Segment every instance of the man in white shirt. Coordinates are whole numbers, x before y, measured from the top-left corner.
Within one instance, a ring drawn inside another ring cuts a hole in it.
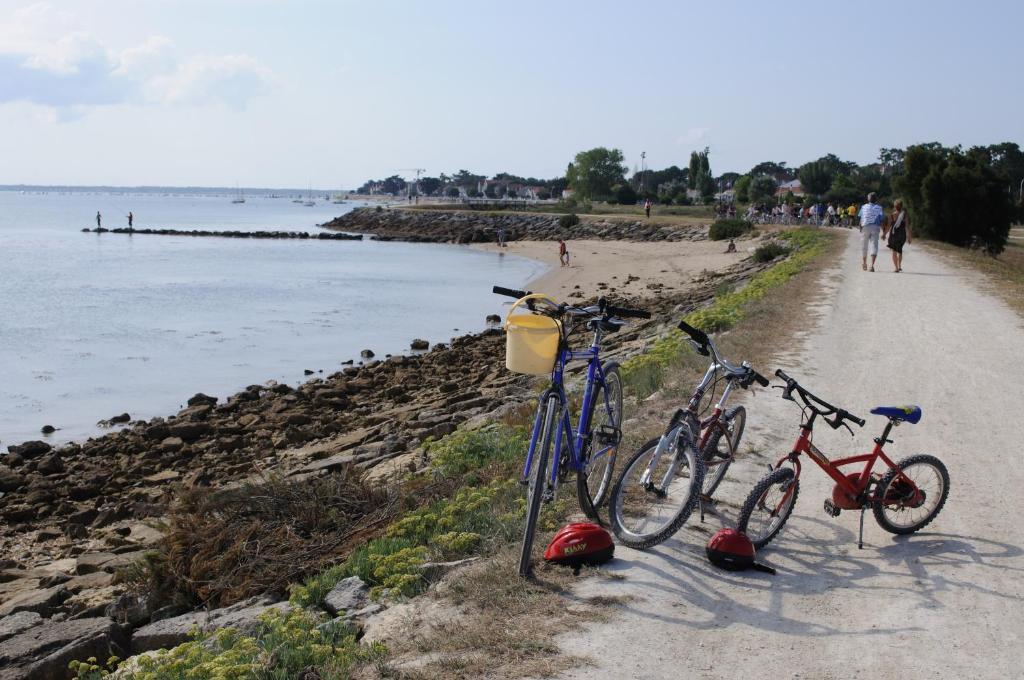
[[[874,266],[878,251],[880,234],[884,218],[884,212],[881,206],[876,203],[876,194],[873,192],[868,194],[867,201],[859,210],[860,222],[860,230],[862,234],[862,269],[868,270],[867,258],[870,249],[871,260],[870,271],[874,273]]]

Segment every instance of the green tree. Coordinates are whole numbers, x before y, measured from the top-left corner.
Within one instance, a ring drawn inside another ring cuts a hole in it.
[[[619,204],[626,205],[636,205],[638,198],[638,194],[627,182],[613,186],[612,193],[615,199]]]
[[[598,147],[577,154],[574,161],[569,167],[567,173],[567,180],[577,196],[584,199],[602,199],[610,196],[612,187],[616,184],[625,182],[624,177],[628,169],[623,163],[623,155],[620,150]]]
[[[777,186],[777,183],[774,177],[769,175],[758,175],[751,179],[749,190],[749,198],[752,203],[770,202],[774,202],[774,197]]]
[[[795,178],[795,174],[791,169],[787,168],[785,162],[774,162],[769,161],[762,162],[754,166],[748,173],[751,177],[756,177],[760,175],[770,175],[778,181],[790,181]]]
[[[419,192],[423,195],[428,195],[426,196],[434,195],[440,188],[442,183],[439,178],[429,177],[424,177],[419,180],[418,184]]]
[[[963,152],[959,147],[946,148],[936,145],[908,146],[904,159],[904,172],[897,180],[896,187],[903,195],[914,225],[922,234],[964,247],[981,248],[995,256],[1004,249],[1008,237],[1012,210],[1003,174],[994,169],[984,154]]]
[[[687,181],[689,189],[697,189],[697,184],[700,176],[701,168],[701,161],[699,153],[694,150],[691,154],[688,171]]]
[[[798,170],[797,174],[805,191],[815,197],[819,197],[828,191],[836,176],[850,174],[856,166],[854,163],[843,161],[833,154],[828,154],[816,160],[803,165]]]
[[[454,186],[449,186],[445,191],[445,195],[451,198],[458,198],[460,194],[458,187]]]
[[[750,201],[750,188],[752,180],[751,176],[747,175],[743,175],[736,179],[733,185],[733,187],[737,201],[746,203]]]

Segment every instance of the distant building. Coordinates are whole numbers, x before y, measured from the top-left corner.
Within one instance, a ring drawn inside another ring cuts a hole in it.
[[[801,183],[799,179],[795,179],[790,181],[780,183],[777,187],[775,194],[775,196],[780,197],[786,195],[789,191],[795,196],[804,196],[805,194]]]
[[[572,198],[574,194],[574,190],[567,188],[562,190],[561,199],[567,199]]]

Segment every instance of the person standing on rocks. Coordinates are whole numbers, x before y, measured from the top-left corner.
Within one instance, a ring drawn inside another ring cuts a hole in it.
[[[871,261],[870,271],[874,273],[874,267],[878,252],[880,234],[884,218],[884,212],[881,206],[876,203],[876,194],[872,192],[867,195],[867,202],[860,209],[860,229],[862,236],[862,270],[869,270],[867,259],[870,250]]]
[[[892,252],[892,258],[895,273],[902,272],[903,246],[912,242],[912,236],[909,219],[905,210],[901,199],[897,199],[894,203],[892,212],[889,217],[888,224],[885,234],[887,246]]]
[[[565,267],[569,265],[569,255],[566,244],[563,240],[559,240],[559,255],[561,266]]]
[[[130,211],[127,216],[129,230],[133,229],[133,213]]]
[[[101,213],[97,210],[96,216],[96,220],[97,228],[101,228]]]

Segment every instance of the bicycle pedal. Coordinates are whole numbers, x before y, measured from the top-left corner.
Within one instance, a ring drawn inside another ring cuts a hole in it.
[[[554,489],[547,488],[544,492],[542,496],[542,501],[545,503],[549,503],[553,501],[555,497]]]
[[[833,517],[837,517],[841,514],[841,509],[834,504],[829,498],[824,501],[824,509],[826,513]]]
[[[600,425],[595,433],[599,443],[605,446],[618,446],[622,438],[622,434],[620,429],[606,425]]]

